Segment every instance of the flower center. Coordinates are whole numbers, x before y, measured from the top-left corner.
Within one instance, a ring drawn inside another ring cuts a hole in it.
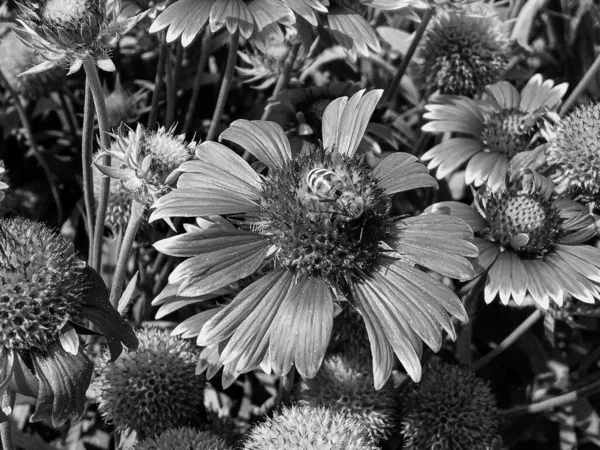
[[[44,5],[42,12],[42,20],[49,25],[59,26],[68,26],[72,27],[78,23],[87,22],[89,18],[97,14],[99,8],[98,1],[82,0],[47,0]]]
[[[526,149],[527,145],[532,137],[534,124],[528,117],[520,111],[516,110],[502,110],[486,115],[483,130],[481,135],[482,141],[489,150],[506,154],[509,158]]]
[[[336,279],[345,277],[358,270],[368,270],[379,255],[379,243],[384,237],[388,220],[389,201],[366,165],[353,158],[348,158],[321,150],[310,155],[302,157],[287,167],[272,171],[265,181],[260,217],[255,226],[258,232],[272,236],[273,242],[279,250],[276,257],[278,264],[295,270],[303,275],[329,277]]]

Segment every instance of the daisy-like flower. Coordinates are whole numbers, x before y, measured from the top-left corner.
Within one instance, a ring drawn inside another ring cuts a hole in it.
[[[486,184],[494,189],[502,187],[511,159],[520,153],[529,150],[530,143],[546,117],[560,105],[561,100],[567,89],[566,83],[555,86],[552,80],[543,81],[540,74],[533,76],[520,93],[510,83],[502,81],[486,87],[486,96],[481,102],[464,97],[446,97],[443,104],[427,104],[424,118],[431,120],[421,128],[425,131],[440,133],[444,132],[461,133],[461,136],[453,137],[435,146],[423,155],[422,160],[429,161],[428,169],[437,169],[436,178],[441,179],[452,173],[466,163],[465,182],[476,187]]]
[[[112,72],[116,69],[109,56],[110,47],[116,43],[119,38],[130,30],[144,17],[145,12],[126,19],[119,18],[121,0],[46,0],[36,1],[26,0],[21,6],[22,13],[18,21],[23,27],[15,30],[24,43],[32,47],[45,61],[28,70],[24,74],[40,72],[56,66],[69,66],[69,74],[77,72],[81,67],[84,60],[89,59],[95,62],[100,69]]]
[[[108,293],[100,276],[74,255],[71,244],[42,224],[21,218],[0,219],[0,336],[0,394],[9,387],[24,395],[37,398],[36,407],[31,420],[35,421],[50,418],[54,426],[60,426],[70,418],[77,419],[84,413],[85,395],[94,367],[82,350],[76,330],[88,319],[106,336],[113,360],[122,352],[122,343],[131,348],[137,347],[137,340],[131,327],[108,302]]]
[[[201,431],[188,427],[180,427],[182,428],[171,429],[138,443],[134,446],[133,450],[229,450],[230,448],[224,439],[208,431]]]
[[[561,307],[565,293],[587,303],[594,303],[595,299],[600,299],[600,249],[584,243],[596,235],[594,219],[587,208],[569,199],[555,199],[552,195],[554,186],[550,180],[535,173],[511,181],[499,191],[485,191],[476,195],[477,210],[459,202],[443,202],[430,206],[426,211],[445,212],[468,222],[476,235],[475,243],[480,250],[478,273],[486,272],[485,301],[489,303],[499,296],[502,303],[507,305],[511,297],[519,306],[528,293],[541,308],[548,309],[550,298]]]
[[[7,181],[6,178],[6,171],[4,167],[4,164],[2,160],[0,160],[0,202],[4,199],[5,195],[4,190],[8,189],[9,185],[3,181]]]
[[[471,279],[474,270],[466,258],[477,255],[470,228],[461,220],[434,213],[402,219],[390,216],[391,195],[419,187],[433,187],[437,184],[412,154],[394,153],[373,170],[354,156],[382,90],[336,99],[326,109],[323,118],[323,148],[293,160],[289,143],[282,129],[273,122],[237,120],[219,138],[246,149],[268,168],[267,176],[259,176],[243,159],[222,144],[207,141],[198,147],[195,160],[182,164],[177,189],[157,200],[151,220],[176,216],[230,215],[237,228],[215,227],[191,231],[155,243],[157,250],[170,255],[190,258],[175,268],[168,281],[181,284],[178,294],[185,296],[204,295],[265,268],[264,275],[243,290],[204,325],[197,338],[197,345],[218,348],[220,361],[233,376],[257,368],[261,363],[283,376],[294,366],[305,379],[314,377],[321,364],[331,335],[334,303],[349,299],[363,316],[371,343],[375,387],[382,387],[391,374],[395,352],[413,380],[421,376],[420,358],[423,341],[434,350],[440,349],[443,328],[454,338],[451,315],[465,321],[467,317],[458,297],[439,280],[418,269],[416,264],[452,278]]]
[[[486,85],[499,81],[504,72],[508,59],[508,35],[502,24],[490,7],[479,4],[477,6],[447,11],[440,10],[421,41],[418,53],[418,62],[414,65],[417,84],[427,97],[437,91],[443,94],[461,95],[469,97],[474,97],[482,93]]]
[[[600,201],[600,102],[592,105],[582,106],[558,122],[557,126],[549,132],[549,144],[546,149],[546,161],[552,168],[552,179],[557,184],[556,189],[559,193],[580,199],[594,208]]]

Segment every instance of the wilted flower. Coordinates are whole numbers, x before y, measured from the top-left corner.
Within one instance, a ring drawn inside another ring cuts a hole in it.
[[[117,128],[123,123],[127,124],[138,120],[140,116],[145,110],[143,103],[149,91],[143,88],[133,93],[131,93],[124,89],[119,77],[117,75],[114,88],[111,92],[105,86],[104,91],[108,120],[109,119],[109,128]]]
[[[4,181],[7,181],[5,171],[4,164],[2,160],[0,160],[0,202],[4,199],[5,195],[4,190],[9,188],[9,185]]]
[[[467,368],[442,362],[433,362],[426,367],[423,378],[419,384],[411,383],[402,394],[401,426],[404,439],[402,450],[489,450],[497,436],[499,425],[498,412],[495,399],[488,385]]]
[[[474,242],[479,248],[479,272],[487,271],[485,291],[485,302],[490,303],[499,294],[501,302],[506,305],[511,297],[520,306],[527,292],[543,309],[548,308],[550,298],[560,306],[566,293],[584,302],[593,303],[595,298],[600,299],[597,274],[600,267],[600,249],[583,243],[596,235],[594,219],[585,207],[569,199],[556,199],[552,197],[553,185],[549,180],[536,174],[512,181],[504,188],[495,192],[485,191],[476,195],[477,210],[459,202],[441,202],[429,207],[426,211],[445,212],[467,221],[477,236]]]
[[[108,154],[116,160],[111,167],[106,166],[96,163],[96,167],[105,175],[120,180],[125,190],[129,192],[135,200],[144,205],[149,206],[160,197],[172,189],[180,173],[177,169],[183,163],[191,159],[197,146],[195,142],[186,143],[184,135],[175,136],[171,131],[161,127],[156,131],[146,130],[139,122],[135,131],[127,127],[126,134],[114,135],[115,139],[110,149],[104,149],[103,154]]]
[[[474,273],[466,257],[476,257],[470,228],[462,221],[435,213],[402,219],[390,216],[390,197],[397,192],[438,185],[412,154],[394,153],[373,170],[354,155],[382,91],[359,92],[351,98],[341,97],[330,104],[323,115],[323,148],[293,160],[289,143],[282,129],[273,122],[237,120],[220,137],[248,150],[270,169],[267,176],[260,176],[242,158],[223,145],[207,141],[198,147],[195,160],[182,164],[177,189],[158,200],[151,220],[175,216],[192,217],[229,214],[238,228],[213,227],[193,230],[155,243],[155,247],[165,254],[189,258],[173,271],[168,281],[181,284],[178,294],[185,296],[204,295],[265,268],[266,274],[239,293],[232,302],[215,314],[201,329],[197,342],[199,346],[219,347],[220,361],[234,377],[264,364],[278,374],[286,374],[294,364],[301,375],[308,379],[316,375],[330,340],[334,303],[350,297],[366,323],[374,360],[373,368],[376,387],[382,387],[392,372],[394,351],[412,378],[420,379],[422,339],[434,350],[440,349],[443,328],[454,337],[451,315],[466,321],[465,310],[455,294],[437,279],[416,268],[416,264],[454,278],[469,279]]]
[[[357,419],[341,411],[331,409],[324,406],[314,406],[310,405],[298,406],[294,405],[288,408],[284,408],[266,421],[254,427],[248,434],[243,446],[243,450],[324,450],[378,450],[364,425]]]
[[[144,17],[144,12],[128,19],[119,18],[121,0],[43,0],[36,2],[26,0],[21,6],[22,13],[18,22],[23,26],[15,31],[25,43],[35,49],[45,61],[25,72],[26,74],[40,72],[58,65],[69,65],[69,74],[79,71],[85,59],[93,60],[102,70],[114,71],[115,67],[109,57],[110,47]]]
[[[186,425],[201,418],[204,413],[204,399],[205,377],[195,373],[197,355],[193,346],[187,341],[170,335],[168,331],[146,328],[137,332],[140,344],[138,350],[122,354],[115,362],[102,361],[99,368],[99,375],[95,381],[98,392],[97,400],[100,411],[107,420],[115,425],[116,429],[122,432],[136,431],[139,437],[145,438],[172,428]]]
[[[447,11],[440,10],[430,25],[420,44],[418,54],[419,60],[415,65],[416,81],[427,97],[437,90],[441,93],[474,97],[482,93],[486,85],[499,81],[504,72],[508,59],[508,36],[501,23],[490,8],[478,3],[478,6]]]
[[[565,83],[555,86],[552,80],[542,81],[542,77],[538,74],[531,78],[520,94],[510,83],[504,81],[486,86],[486,96],[481,102],[464,97],[449,97],[443,100],[444,104],[430,104],[425,107],[428,111],[423,117],[432,121],[422,127],[423,131],[462,133],[461,137],[453,137],[435,146],[423,155],[422,159],[429,162],[428,169],[437,169],[437,179],[446,177],[468,161],[464,181],[477,187],[486,184],[494,190],[502,186],[511,160],[516,155],[529,149],[529,144],[539,130],[544,118],[559,106],[567,88]]]
[[[148,438],[134,446],[133,450],[228,450],[230,449],[225,440],[210,432],[197,430],[187,427],[180,427],[182,428],[171,429],[163,432],[152,438]]]
[[[557,185],[557,192],[578,198],[587,203],[597,206],[600,199],[600,103],[580,107],[566,117],[561,119],[554,129],[550,130],[549,144],[546,150],[546,162],[552,166],[552,179]]]
[[[83,413],[85,404],[85,393],[91,377],[93,366],[83,352],[76,330],[88,319],[106,336],[113,359],[122,352],[122,343],[131,348],[136,348],[137,340],[130,326],[108,302],[108,293],[99,275],[76,257],[71,244],[42,224],[22,218],[0,219],[0,328],[0,388],[2,393],[8,387],[24,395],[37,398],[36,408],[30,420],[35,421],[50,418],[54,426],[60,426],[70,418],[78,419]]]

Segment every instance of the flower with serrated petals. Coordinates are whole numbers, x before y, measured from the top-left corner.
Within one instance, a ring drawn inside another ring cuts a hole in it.
[[[188,427],[180,427],[182,428],[171,429],[138,443],[134,446],[133,450],[229,450],[230,448],[224,439],[208,431],[201,431]]]
[[[175,427],[183,426],[199,421],[205,413],[204,408],[204,390],[206,382],[204,375],[195,375],[195,369],[197,356],[195,347],[187,341],[170,335],[169,331],[150,328],[145,328],[138,331],[139,346],[137,351],[123,353],[120,358],[113,362],[102,360],[98,369],[99,374],[95,381],[99,410],[105,419],[114,424],[117,430],[127,433],[133,431],[142,439]]]
[[[363,424],[355,418],[341,411],[331,409],[327,407],[307,405],[301,406],[294,405],[290,407],[286,407],[264,422],[256,426],[249,432],[243,445],[242,450],[378,450]]]
[[[567,88],[566,83],[555,86],[552,80],[543,81],[542,77],[538,74],[532,77],[520,93],[509,83],[504,81],[486,86],[486,95],[481,102],[463,96],[443,98],[441,104],[426,104],[427,111],[423,117],[431,121],[421,128],[425,131],[438,133],[447,132],[462,134],[444,141],[432,148],[422,156],[422,160],[429,161],[428,169],[437,169],[436,178],[441,179],[448,176],[466,163],[465,182],[476,187],[486,184],[493,189],[500,188],[503,184],[511,161],[515,156],[530,150],[530,144],[543,123],[543,119],[557,109]]]
[[[476,208],[457,202],[441,202],[428,207],[425,211],[442,212],[464,219],[476,234],[475,244],[479,247],[478,273],[486,276],[485,301],[490,304],[498,295],[505,306],[511,298],[520,306],[528,293],[542,309],[548,309],[550,299],[561,307],[566,293],[586,303],[594,303],[595,299],[600,299],[600,249],[584,243],[596,235],[596,228],[594,219],[585,206],[568,199],[553,197],[554,185],[550,180],[535,173],[528,173],[522,177],[511,181],[502,189],[495,191],[485,190],[476,194]]]
[[[86,400],[85,394],[91,378],[93,366],[84,353],[76,330],[85,328],[86,319],[93,323],[107,339],[112,358],[116,359],[122,350],[122,343],[131,348],[137,347],[137,340],[131,327],[109,303],[107,289],[99,275],[83,262],[76,258],[71,244],[44,225],[24,218],[0,219],[0,340],[0,394],[8,388],[26,396],[37,398],[36,406],[31,421],[50,419],[54,426],[60,426],[70,418],[77,419],[83,414]],[[7,418],[0,413],[0,421]]]
[[[69,74],[77,72],[81,67],[84,60],[92,60],[101,70],[114,71],[115,67],[109,56],[111,46],[115,44],[119,38],[133,28],[137,22],[143,18],[145,13],[126,19],[119,18],[121,0],[42,0],[38,2],[25,0],[21,7],[22,12],[18,21],[22,27],[14,30],[25,43],[32,47],[45,61],[24,72],[25,74],[40,72],[56,66],[69,66]]]
[[[196,344],[208,347],[233,378],[262,365],[283,376],[294,366],[304,378],[314,378],[322,362],[332,331],[334,303],[349,299],[362,316],[370,339],[375,386],[381,389],[391,374],[395,352],[413,380],[421,376],[420,357],[424,342],[436,351],[440,348],[443,329],[455,337],[451,316],[467,320],[464,308],[454,293],[437,279],[414,266],[418,265],[450,277],[470,280],[474,271],[467,258],[477,256],[470,229],[462,220],[432,213],[403,219],[390,216],[391,195],[413,189],[438,186],[425,167],[407,153],[393,153],[373,170],[355,155],[370,118],[383,91],[379,90],[336,99],[326,109],[323,116],[323,147],[293,160],[290,144],[282,128],[273,122],[237,120],[219,137],[252,153],[269,172],[262,176],[226,145],[206,141],[197,148],[195,159],[181,165],[178,188],[157,200],[152,218],[226,216],[231,222],[229,227],[192,228],[186,233],[157,242],[155,248],[169,255],[188,258],[173,271],[168,282],[179,285],[179,296],[197,296],[207,294],[261,270],[263,275],[247,287],[202,326]]]
[[[114,135],[114,140],[110,149],[104,149],[101,155],[108,154],[115,159],[110,167],[102,165],[96,162],[96,166],[103,174],[120,180],[125,190],[131,193],[132,197],[141,204],[149,206],[160,197],[171,190],[179,175],[178,169],[181,164],[191,159],[197,146],[195,142],[186,143],[183,135],[176,135],[162,127],[155,131],[146,130],[139,122],[135,131],[127,127],[126,134]]]

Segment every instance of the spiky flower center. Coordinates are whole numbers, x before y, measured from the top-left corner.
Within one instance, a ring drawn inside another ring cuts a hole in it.
[[[519,110],[502,110],[486,115],[484,119],[484,125],[481,134],[481,139],[484,145],[491,151],[498,152],[506,154],[509,158],[526,149],[534,131],[533,126],[535,125],[528,116]]]
[[[488,218],[490,223],[489,238],[516,251],[536,257],[542,257],[548,253],[561,235],[562,231],[561,225],[562,221],[557,210],[551,200],[547,200],[540,195],[514,191],[510,189],[499,194],[495,194],[489,198],[486,207]]]
[[[368,270],[379,255],[379,243],[385,235],[388,219],[389,201],[366,165],[354,158],[345,158],[336,153],[320,151],[308,156],[304,156],[284,168],[272,171],[266,179],[264,185],[260,216],[256,225],[257,231],[270,236],[279,250],[277,254],[277,262],[304,275],[316,275],[326,277],[340,278],[359,270]]]
[[[80,264],[74,255],[69,243],[43,225],[29,220],[20,219],[0,219],[0,346],[18,351],[34,349],[43,351],[51,343],[57,339],[64,325],[81,310],[80,301],[86,287],[81,278]]]

